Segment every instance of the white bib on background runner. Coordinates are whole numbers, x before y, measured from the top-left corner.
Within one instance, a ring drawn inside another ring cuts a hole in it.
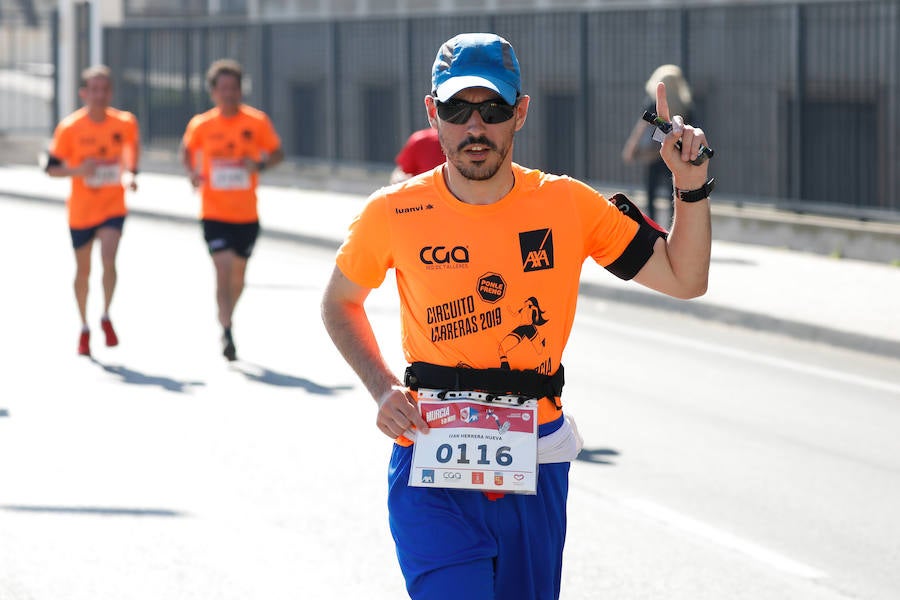
[[[85,177],[85,184],[91,188],[97,188],[111,186],[119,186],[121,183],[121,164],[117,161],[106,162],[98,163],[92,176]]]
[[[213,189],[220,190],[246,190],[250,189],[250,174],[242,160],[236,159],[213,159],[211,163],[210,184]]]

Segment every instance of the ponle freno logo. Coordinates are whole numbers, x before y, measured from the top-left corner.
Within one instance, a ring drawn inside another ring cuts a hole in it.
[[[502,276],[496,273],[489,272],[480,277],[477,286],[477,291],[480,297],[485,301],[490,303],[494,303],[502,299],[505,294],[506,288],[506,283]]]

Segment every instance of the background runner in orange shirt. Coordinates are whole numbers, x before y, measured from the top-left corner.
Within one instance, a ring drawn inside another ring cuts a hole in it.
[[[232,321],[237,302],[244,288],[246,266],[259,232],[256,191],[259,173],[281,162],[284,157],[279,136],[265,113],[242,103],[242,68],[238,62],[228,59],[214,61],[207,73],[207,83],[215,108],[191,118],[182,140],[182,161],[193,187],[200,189],[202,200],[200,216],[207,245],[216,271],[216,296],[219,321],[223,329],[222,339],[223,355],[230,361],[237,359],[232,329]]]
[[[90,333],[86,315],[93,240],[99,238],[103,271],[104,307],[100,322],[107,346],[116,346],[119,340],[108,315],[117,280],[116,257],[126,214],[123,171],[128,171],[127,182],[130,189],[135,192],[139,155],[139,131],[137,121],[131,113],[110,107],[112,85],[109,68],[99,64],[82,71],[79,95],[85,105],[61,121],[56,128],[45,169],[51,177],[72,177],[71,192],[67,202],[69,226],[76,259],[75,294],[82,325],[78,346],[78,354],[90,355]]]

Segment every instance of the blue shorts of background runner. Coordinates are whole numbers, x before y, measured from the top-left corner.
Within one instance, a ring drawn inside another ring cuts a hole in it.
[[[77,249],[85,245],[93,239],[98,229],[107,227],[117,229],[121,231],[124,225],[125,216],[119,216],[110,218],[103,222],[93,227],[74,229],[70,228],[70,232],[73,248]]]
[[[410,597],[416,600],[544,600],[559,598],[563,547],[565,542],[569,463],[540,464],[536,495],[508,494],[494,502],[478,491],[439,489],[407,486],[413,448],[395,445],[390,462],[388,503],[390,523],[400,565]],[[547,435],[562,424],[562,418],[541,426],[540,435]]]

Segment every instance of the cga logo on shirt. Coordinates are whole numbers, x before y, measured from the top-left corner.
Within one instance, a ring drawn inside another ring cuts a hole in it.
[[[552,269],[554,265],[554,256],[552,230],[548,229],[543,229],[519,233],[519,237],[520,249],[524,272],[528,272],[548,269]]]
[[[426,246],[420,249],[419,256],[421,262],[427,265],[437,265],[453,263],[469,263],[469,256],[468,249],[463,246],[455,246],[451,248],[444,246]]]

